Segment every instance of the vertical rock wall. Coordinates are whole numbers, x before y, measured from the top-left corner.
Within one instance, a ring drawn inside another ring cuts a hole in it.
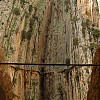
[[[99,14],[98,1],[88,0],[50,0],[8,0],[4,1],[0,1],[0,6],[1,14],[0,18],[1,24],[0,34],[1,36],[0,40],[3,48],[4,48],[6,57],[8,62],[14,62],[37,63],[57,63],[59,64],[66,63],[66,59],[69,58],[71,63],[92,63],[93,54],[95,46],[99,43]],[[72,65],[69,70],[67,66],[65,67],[61,66],[61,67],[57,66],[53,67],[45,66],[47,67],[41,66],[16,66],[12,65],[14,66],[9,66],[9,75],[11,76],[11,80],[13,84],[13,89],[15,96],[14,100],[33,100],[33,99],[37,100],[41,99],[46,100],[86,100],[87,91],[88,89],[88,83],[90,79],[91,68],[83,67],[79,68]],[[44,72],[43,77],[41,75],[41,70]],[[42,88],[41,83],[45,86]]]
[[[6,65],[1,65],[0,63],[0,100],[12,100],[14,96],[13,92],[13,88],[12,84],[11,79],[8,73],[8,66]],[[6,62],[6,60],[4,56],[4,53],[3,48],[0,47],[0,62]]]
[[[100,79],[99,81],[100,73],[100,67],[99,66],[95,66],[92,68],[91,81],[89,84],[89,90],[87,96],[87,100],[99,100],[100,98]],[[100,64],[100,46],[98,46],[95,53],[94,60],[94,64]]]

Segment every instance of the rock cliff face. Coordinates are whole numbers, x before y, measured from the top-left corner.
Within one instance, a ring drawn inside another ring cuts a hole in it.
[[[8,70],[8,66],[7,65],[3,66],[5,65],[0,65],[0,100],[12,100],[14,96],[13,91],[13,86],[9,75],[7,71]],[[0,62],[6,62],[6,59],[5,59],[3,50],[0,46]]]
[[[59,64],[66,63],[66,60],[70,58],[70,63],[80,63],[78,64],[87,63],[92,63],[93,54],[95,46],[98,44],[100,31],[99,30],[99,14],[100,10],[98,6],[100,2],[96,0],[4,0],[0,2],[0,8],[1,12],[0,19],[1,23],[0,36],[1,45],[4,49],[7,62],[14,62],[37,63],[54,63]],[[13,65],[8,67],[8,74],[11,78],[11,82],[13,83],[14,100],[86,100],[87,98],[88,84],[90,80],[91,71],[91,67],[81,67],[79,68],[74,66],[70,66],[70,68],[62,66],[61,67],[57,66],[28,66],[30,65],[24,66],[17,66]]]
[[[87,100],[100,100],[100,78],[99,80],[100,74],[100,67],[98,66],[94,66],[92,70],[91,79],[91,81],[89,85],[89,89],[87,97]],[[100,46],[98,46],[95,53],[94,60],[94,64],[100,64]]]

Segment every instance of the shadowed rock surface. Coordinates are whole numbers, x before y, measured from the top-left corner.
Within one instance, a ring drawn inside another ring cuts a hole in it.
[[[92,70],[91,81],[89,85],[89,90],[87,96],[87,100],[100,100],[100,66],[94,66]],[[100,46],[98,46],[95,53],[94,58],[94,64],[100,64]]]
[[[8,65],[0,65],[0,100],[12,100],[14,95],[13,96],[12,87],[11,78],[10,77],[6,71],[7,69],[6,70],[7,66]],[[4,55],[3,49],[0,47],[0,62],[5,62],[6,61]]]

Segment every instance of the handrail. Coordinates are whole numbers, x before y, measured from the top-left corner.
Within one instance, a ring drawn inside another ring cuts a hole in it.
[[[28,65],[41,66],[100,66],[100,64],[54,64],[52,63],[53,64],[49,63],[45,64],[47,63],[42,64],[34,63],[10,63],[0,62],[0,64],[7,65]]]

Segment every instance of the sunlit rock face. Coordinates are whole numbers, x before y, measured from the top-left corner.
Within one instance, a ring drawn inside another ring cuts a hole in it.
[[[94,52],[96,46],[99,42],[99,11],[100,13],[99,6],[99,1],[93,0],[37,0],[6,0],[0,2],[0,6],[1,14],[0,19],[1,23],[0,32],[0,38],[1,44],[5,51],[5,56],[8,62],[14,62],[37,63],[54,63],[59,64],[66,63],[66,59],[70,58],[70,63],[77,63],[81,64],[86,63],[92,63]],[[43,70],[44,74],[41,73],[41,66],[17,66],[13,65],[8,67],[9,74],[11,78],[11,82],[13,83],[13,92],[15,95],[14,100],[71,100],[86,100],[87,98],[88,84],[90,80],[91,68],[86,66],[78,68],[79,67],[71,66],[70,65],[71,69],[67,69],[67,67],[59,66],[52,67],[46,66]]]

